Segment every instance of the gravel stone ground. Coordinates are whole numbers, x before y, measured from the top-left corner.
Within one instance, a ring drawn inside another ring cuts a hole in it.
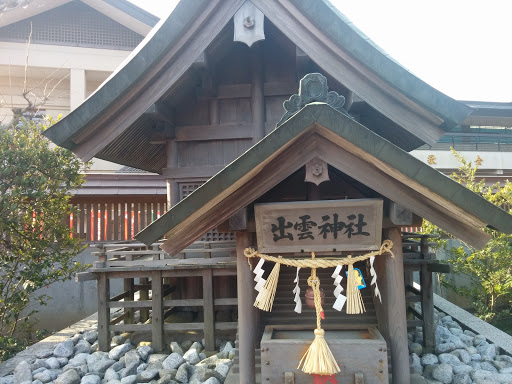
[[[73,336],[55,346],[52,353],[44,352],[32,362],[22,361],[17,364],[13,373],[0,378],[0,384],[132,384],[139,383],[162,384],[178,384],[182,383],[195,384],[222,384],[232,366],[235,353],[232,340],[216,340],[220,352],[208,357],[203,353],[205,343],[194,340],[186,340],[181,343],[173,340],[168,347],[169,353],[155,353],[148,341],[141,342],[136,345],[132,344],[129,332],[112,338],[111,349],[108,353],[98,351],[98,333],[93,329],[88,329]]]
[[[423,353],[422,340],[422,330],[419,326],[412,332],[408,333],[410,358],[409,359],[411,374],[411,384],[512,384],[512,357],[501,353],[500,348],[490,342],[482,335],[478,335],[468,330],[464,330],[458,323],[444,313],[436,310],[435,314],[436,330],[436,344],[435,353]]]

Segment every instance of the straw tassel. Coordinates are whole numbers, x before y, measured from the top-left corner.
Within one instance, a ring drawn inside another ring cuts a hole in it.
[[[317,318],[317,329],[314,330],[315,337],[312,343],[299,363],[298,368],[299,369],[308,374],[325,375],[332,375],[341,371],[324,337],[325,332],[321,327],[321,319],[324,318],[323,309],[321,304],[320,287],[320,282],[316,275],[316,268],[312,268],[311,276],[308,279],[308,285],[313,288],[315,306]],[[312,253],[312,259],[316,256]]]
[[[347,314],[360,314],[365,312],[365,308],[361,294],[358,288],[358,282],[356,279],[355,273],[352,262],[348,266],[347,296]],[[349,255],[348,258],[352,258]]]
[[[270,312],[272,309],[280,270],[280,263],[275,263],[275,265],[266,281],[264,285],[258,294],[254,303],[254,306],[264,311]]]

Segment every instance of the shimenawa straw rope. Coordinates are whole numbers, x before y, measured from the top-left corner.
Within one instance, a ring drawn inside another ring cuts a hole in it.
[[[320,282],[316,274],[316,268],[312,268],[311,275],[308,279],[308,285],[312,288],[314,295],[314,302],[316,311],[317,323],[317,327],[314,332],[315,337],[312,343],[299,363],[297,368],[308,374],[331,375],[340,371],[339,367],[324,337],[325,332],[321,327],[321,321],[324,317],[323,309],[321,303]],[[312,254],[312,259],[316,258],[314,252]]]
[[[272,310],[281,264],[294,267],[307,267],[312,269],[311,275],[308,279],[308,285],[313,289],[317,321],[317,327],[314,332],[316,337],[298,365],[307,374],[331,375],[340,371],[339,367],[329,348],[324,336],[325,332],[321,327],[321,320],[324,316],[320,293],[320,282],[316,274],[316,268],[322,268],[335,267],[339,265],[348,265],[347,300],[347,313],[352,314],[362,313],[365,309],[364,304],[358,286],[353,265],[356,262],[368,259],[389,252],[394,259],[391,249],[394,244],[389,240],[385,240],[378,251],[374,251],[364,255],[356,256],[348,256],[344,258],[328,258],[316,259],[313,251],[311,259],[295,259],[278,257],[262,254],[251,248],[244,249],[244,253],[251,267],[250,258],[257,257],[269,261],[273,261],[275,265],[268,278],[258,295],[254,304],[257,308],[267,311]]]
[[[272,262],[288,266],[306,268],[324,268],[335,267],[338,265],[346,265],[353,264],[356,262],[366,260],[373,256],[377,256],[389,252],[394,259],[394,256],[391,250],[393,245],[392,240],[385,240],[379,250],[362,255],[343,258],[332,258],[310,259],[301,259],[283,258],[282,256],[276,257],[260,253],[252,248],[246,248],[244,251],[244,255],[248,258],[249,266],[250,264],[249,259],[255,257],[259,257]]]

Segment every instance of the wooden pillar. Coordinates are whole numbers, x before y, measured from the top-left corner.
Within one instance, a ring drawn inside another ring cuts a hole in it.
[[[246,232],[237,232],[237,286],[238,308],[238,324],[239,346],[239,384],[255,384],[255,334],[257,333],[255,317],[255,308],[253,305],[253,277],[246,258],[243,253],[245,248],[251,246],[250,241],[250,234]]]
[[[150,310],[141,308],[140,311],[140,321],[141,323],[145,323],[149,318],[149,311]],[[143,301],[149,299],[148,290],[148,289],[144,287],[139,290],[139,300]],[[143,279],[142,276],[139,280],[139,284],[142,286],[147,286],[149,283],[149,279],[145,277]]]
[[[123,279],[123,288],[126,293],[125,297],[125,301],[134,301],[134,279],[132,278],[125,278],[127,279]],[[124,319],[125,324],[133,324],[133,308],[129,308],[125,307],[124,309],[125,317],[125,321]]]
[[[425,349],[426,352],[431,353],[435,348],[435,337],[434,314],[433,288],[432,281],[432,272],[428,269],[428,264],[421,265],[420,279],[422,298],[422,302],[423,330],[423,337]]]
[[[407,320],[412,320],[415,318],[413,313],[409,311],[410,304],[407,302],[407,298],[413,296],[413,297],[417,296],[413,293],[407,290],[409,286],[410,287],[413,287],[414,280],[413,275],[414,270],[412,270],[410,265],[404,265],[404,283],[407,307],[406,308],[406,312]]]
[[[124,278],[123,281],[123,289],[126,293],[125,294],[125,301],[134,301],[134,278]],[[125,324],[133,324],[134,320],[133,316],[134,308],[124,308],[125,320],[124,320]],[[133,255],[126,255],[126,261],[133,261]]]
[[[162,285],[162,276],[161,271],[153,271],[152,274],[152,346],[154,350],[159,352],[164,349],[164,345],[163,322],[163,308]]]
[[[264,79],[261,44],[256,43],[251,47],[252,55],[252,76],[251,99],[251,106],[253,126],[253,142],[256,143],[260,141],[265,135],[265,109],[264,86]]]
[[[98,334],[99,350],[107,352],[110,348],[110,332],[109,328],[110,320],[110,310],[108,306],[110,298],[110,293],[109,280],[106,273],[101,273],[97,281],[98,309]]]
[[[213,285],[213,280],[212,269],[206,269],[202,271],[203,287],[203,302],[204,324],[204,329],[205,347],[206,351],[212,352],[215,351],[215,321],[214,308]]]
[[[173,206],[178,203],[180,199],[179,194],[179,190],[177,181],[173,178],[166,179],[167,185],[167,208],[168,210]],[[166,147],[167,160],[166,165],[167,168],[175,168],[179,166],[178,150],[176,141],[174,139],[170,140],[167,140]]]
[[[389,239],[393,242],[393,252],[396,258],[391,258],[390,256],[376,257],[375,266],[378,277],[377,281],[382,297],[382,304],[376,305],[379,329],[391,349],[392,375],[392,384],[410,384],[409,361],[407,330],[403,258],[401,235],[399,226],[385,230],[384,234],[384,238]]]

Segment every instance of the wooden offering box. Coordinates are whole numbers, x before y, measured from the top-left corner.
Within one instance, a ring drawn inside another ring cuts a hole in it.
[[[388,363],[386,342],[376,328],[348,329],[339,329],[326,329],[325,337],[332,352],[340,368],[340,372],[335,375],[336,382],[346,384],[388,384]],[[281,384],[293,383],[298,384],[312,384],[313,376],[302,372],[297,367],[302,357],[312,342],[314,337],[313,330],[295,326],[276,326],[268,325],[265,329],[261,342],[261,373],[262,383]]]

